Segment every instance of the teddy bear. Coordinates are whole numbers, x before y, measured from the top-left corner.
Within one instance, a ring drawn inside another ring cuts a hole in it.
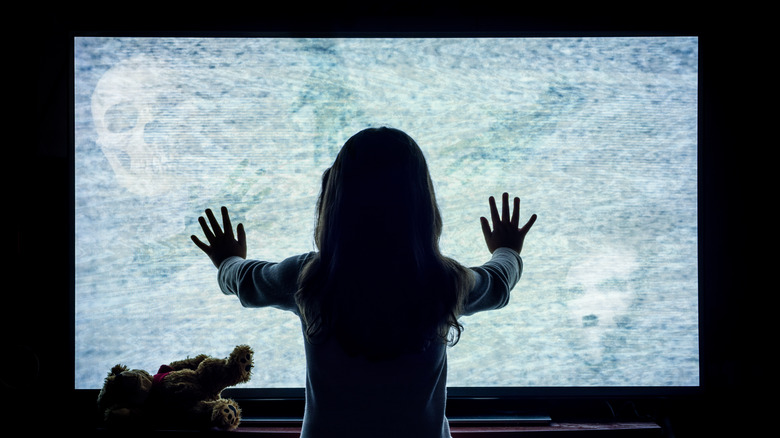
[[[177,427],[191,429],[209,429],[234,430],[241,421],[241,410],[234,400],[221,398],[222,389],[250,380],[253,363],[253,351],[248,345],[238,345],[227,358],[219,359],[203,354],[164,365],[153,375],[144,370],[131,369],[119,363],[111,369],[98,396],[97,405],[103,422],[110,427]]]

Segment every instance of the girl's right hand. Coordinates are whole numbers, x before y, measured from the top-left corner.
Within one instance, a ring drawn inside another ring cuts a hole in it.
[[[244,228],[242,224],[238,224],[236,231],[238,237],[234,237],[233,229],[227,209],[224,205],[221,209],[223,224],[221,228],[210,208],[205,211],[208,221],[201,216],[198,219],[208,243],[204,243],[195,235],[191,236],[192,241],[210,258],[215,267],[219,268],[222,261],[231,256],[237,256],[245,259],[247,254],[246,235]]]
[[[489,201],[493,226],[492,231],[488,220],[484,217],[480,218],[483,234],[489,251],[492,253],[499,247],[507,247],[521,253],[525,236],[531,228],[538,217],[534,213],[522,228],[518,228],[519,222],[519,210],[520,198],[514,197],[514,206],[511,218],[510,219],[509,208],[508,193],[504,193],[502,197],[502,215],[500,218],[494,197],[490,196]]]

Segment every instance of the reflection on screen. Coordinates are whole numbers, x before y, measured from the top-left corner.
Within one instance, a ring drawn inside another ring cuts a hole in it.
[[[99,389],[108,370],[117,363],[153,371],[166,362],[202,353],[225,357],[237,343],[254,347],[258,365],[248,387],[303,387],[305,371],[301,324],[295,315],[274,309],[242,309],[237,299],[220,294],[213,265],[188,239],[201,231],[196,220],[206,207],[229,206],[234,222],[243,222],[248,230],[249,257],[275,261],[314,249],[312,230],[320,177],[348,137],[367,126],[391,126],[409,132],[427,155],[444,220],[442,252],[472,267],[489,259],[480,231],[479,216],[488,214],[487,197],[507,191],[520,197],[523,221],[533,212],[540,216],[524,247],[525,272],[507,308],[463,318],[465,331],[459,344],[449,350],[449,385],[459,386],[698,386],[697,157],[698,42],[696,38],[297,39],[277,38],[122,38],[80,37],[75,39],[75,387]]]

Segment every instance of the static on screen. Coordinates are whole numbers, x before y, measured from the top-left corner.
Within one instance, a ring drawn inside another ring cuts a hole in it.
[[[224,357],[239,343],[253,346],[258,364],[247,387],[304,387],[305,369],[301,326],[296,315],[274,309],[247,309],[218,290],[215,269],[188,237],[201,232],[196,219],[207,208],[229,207],[234,223],[243,222],[248,232],[249,258],[277,261],[313,249],[314,208],[321,176],[347,138],[368,126],[391,126],[405,131],[417,141],[427,157],[444,221],[441,251],[470,267],[490,258],[480,232],[479,217],[488,214],[488,197],[506,191],[521,198],[521,222],[535,212],[539,218],[523,247],[524,273],[506,308],[465,318],[462,340],[449,351],[449,386],[516,387],[692,386],[699,385],[697,177],[698,40],[692,37],[364,39],[220,38],[127,38],[77,37],[75,43],[75,387],[99,389],[108,370],[118,362],[152,371],[165,362],[201,353]]]

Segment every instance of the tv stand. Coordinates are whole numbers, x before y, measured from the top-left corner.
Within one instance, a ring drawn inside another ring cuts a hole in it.
[[[452,438],[496,438],[526,436],[540,436],[544,437],[567,436],[582,437],[590,436],[607,437],[659,437],[663,437],[663,431],[658,424],[651,422],[554,422],[547,416],[542,415],[538,416],[526,416],[464,417],[449,419]],[[265,438],[291,438],[299,436],[301,429],[300,418],[249,418],[241,419],[243,420],[236,432],[248,433]]]
[[[552,420],[550,416],[546,415],[495,415],[473,416],[465,416],[449,417],[448,419],[451,426],[466,427],[495,427],[516,426],[523,425],[527,426],[532,425],[549,425]]]
[[[601,437],[660,438],[664,436],[662,429],[656,423],[551,423],[547,425],[484,426],[467,426],[451,425],[451,438],[494,438],[534,436],[549,437],[563,436],[584,437],[596,436]],[[261,425],[242,425],[235,432],[255,434],[255,436],[265,438],[289,438],[298,437],[301,431],[300,426],[286,425],[281,426]]]

